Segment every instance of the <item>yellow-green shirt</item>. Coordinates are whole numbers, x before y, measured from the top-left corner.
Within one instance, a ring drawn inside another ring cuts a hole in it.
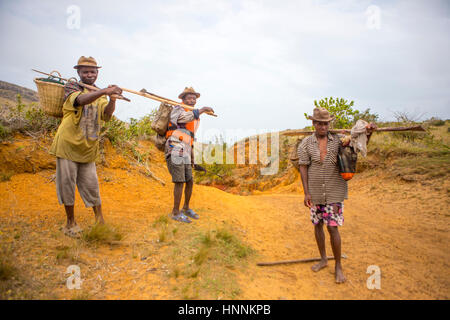
[[[99,140],[101,121],[104,120],[104,110],[109,100],[104,96],[102,96],[90,104],[83,106],[74,106],[75,99],[81,94],[88,93],[87,88],[82,92],[80,91],[74,92],[68,96],[63,105],[63,118],[56,134],[50,150],[50,154],[76,162],[84,163],[95,162],[99,155]]]

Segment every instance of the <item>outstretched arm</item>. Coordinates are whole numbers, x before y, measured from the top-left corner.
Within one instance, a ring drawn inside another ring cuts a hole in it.
[[[204,107],[200,109],[199,108],[199,113],[201,114],[206,113],[210,113],[214,114],[214,110],[212,108],[208,107]]]
[[[74,106],[82,106],[87,105],[93,102],[99,98],[104,95],[106,95],[110,96],[116,94],[120,95],[123,91],[118,87],[114,85],[111,85],[106,88],[96,91],[88,92],[90,93],[81,94],[75,99]]]

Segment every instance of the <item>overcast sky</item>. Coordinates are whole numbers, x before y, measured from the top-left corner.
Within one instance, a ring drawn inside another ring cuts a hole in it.
[[[81,55],[95,57],[101,66],[97,86],[115,84],[137,90],[145,87],[148,91],[173,99],[187,86],[193,86],[201,95],[197,106],[212,106],[220,117],[202,116],[202,131],[228,132],[232,129],[276,130],[301,128],[309,124],[304,117],[304,112],[311,113],[315,99],[332,96],[354,100],[356,108],[362,110],[369,108],[386,120],[393,118],[396,111],[429,117],[450,118],[450,1],[377,1],[353,0],[331,1],[228,1],[215,0],[151,1],[16,1],[0,0],[0,79],[34,89],[32,68],[48,71],[57,70],[67,77],[76,76],[73,66]],[[133,103],[119,101],[115,114],[122,120],[142,117],[159,103],[126,93]],[[79,29],[75,12],[69,8],[74,5],[80,10]]]

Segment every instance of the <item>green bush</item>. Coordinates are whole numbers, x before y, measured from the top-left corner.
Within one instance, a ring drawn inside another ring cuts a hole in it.
[[[318,101],[314,100],[315,107],[321,107],[327,109],[330,113],[336,117],[333,123],[333,127],[341,129],[346,128],[351,128],[355,124],[357,120],[362,119],[368,122],[377,122],[379,118],[378,114],[371,113],[369,108],[362,112],[353,108],[354,104],[354,100],[349,102],[342,98],[335,98],[331,97],[329,98],[325,98]],[[307,120],[308,118],[308,114],[304,113]],[[311,127],[306,127],[309,129],[313,129],[312,125]]]
[[[145,116],[138,120],[138,119],[131,118],[129,124],[120,120],[113,116],[110,121],[106,122],[103,129],[107,138],[116,146],[122,146],[124,142],[129,141],[140,139],[146,139],[156,134],[151,127],[152,122],[156,113],[154,109],[151,113]]]
[[[16,132],[24,133],[43,134],[56,131],[62,119],[55,118],[47,115],[36,103],[32,103],[27,106],[22,101],[20,94],[18,94],[16,104],[15,106],[4,106],[0,115],[0,139],[4,140]]]
[[[331,97],[329,98],[325,98],[318,101],[314,100],[315,107],[321,107],[326,109],[337,118],[334,121],[334,127],[339,128],[350,128],[353,122],[353,117],[358,111],[353,109],[354,101],[349,102],[342,98],[335,98]],[[308,120],[308,113],[304,113],[305,116]]]

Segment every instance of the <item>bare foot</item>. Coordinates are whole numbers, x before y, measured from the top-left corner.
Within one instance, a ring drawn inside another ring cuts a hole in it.
[[[335,275],[336,283],[339,284],[344,283],[346,280],[345,275],[344,277],[343,271],[341,266],[336,266],[335,269]]]
[[[312,266],[311,268],[314,272],[318,272],[319,271],[327,266],[327,260],[321,260],[320,262]]]

